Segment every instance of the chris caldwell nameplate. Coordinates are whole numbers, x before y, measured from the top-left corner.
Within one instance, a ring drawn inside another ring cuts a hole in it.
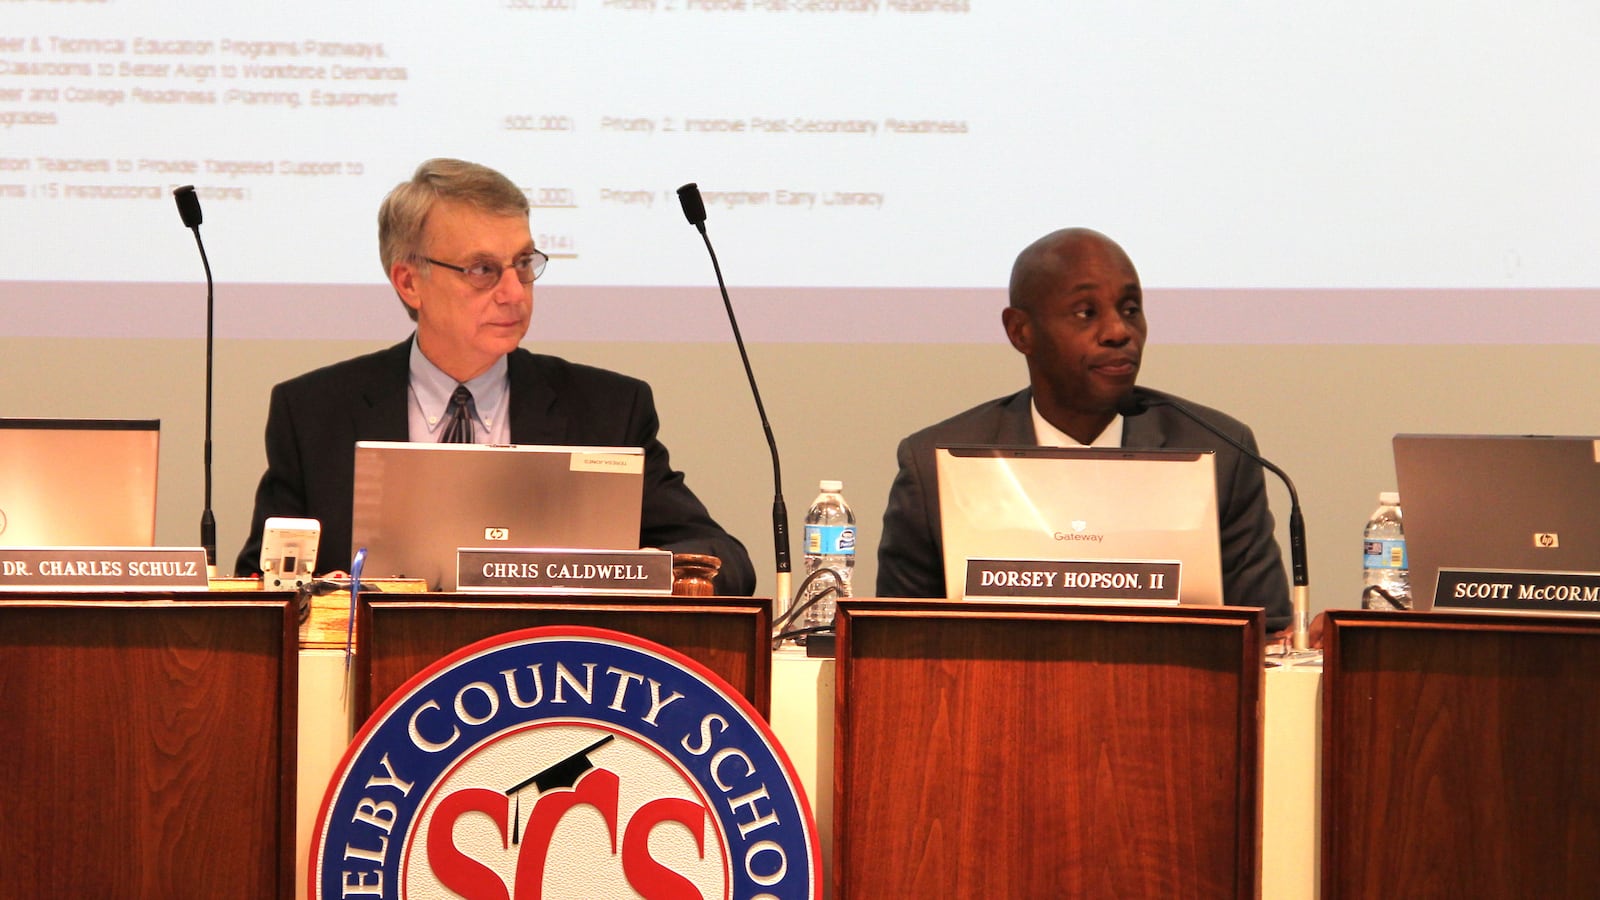
[[[1085,602],[1153,604],[1172,605],[1179,602],[1181,563],[1174,561],[1133,560],[1039,560],[974,558],[967,561],[965,591],[966,598],[1029,600],[1067,600]]]
[[[210,585],[204,548],[95,547],[0,547],[0,590],[88,591],[93,590],[129,590],[152,591],[207,590]]]
[[[494,549],[460,548],[457,553],[458,590],[503,591],[525,593],[598,594],[671,594],[673,585],[673,555],[663,550]]]

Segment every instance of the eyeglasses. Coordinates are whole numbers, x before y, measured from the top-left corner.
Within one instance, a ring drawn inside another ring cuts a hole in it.
[[[494,287],[501,279],[507,267],[494,260],[482,260],[465,267],[451,264],[423,256],[424,261],[462,274],[467,282],[476,289],[484,290]],[[510,264],[522,284],[531,284],[542,274],[548,262],[548,257],[537,249],[518,257]]]

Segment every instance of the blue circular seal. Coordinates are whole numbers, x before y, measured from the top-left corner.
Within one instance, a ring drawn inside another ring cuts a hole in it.
[[[513,632],[464,647],[413,677],[377,710],[353,740],[325,795],[311,849],[310,896],[317,898],[466,898],[470,900],[540,900],[544,898],[645,898],[649,900],[796,900],[821,897],[820,858],[814,820],[793,768],[761,716],[719,677],[674,650],[622,633],[583,627],[545,627]]]

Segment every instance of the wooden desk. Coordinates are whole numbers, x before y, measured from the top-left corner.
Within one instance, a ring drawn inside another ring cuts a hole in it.
[[[286,595],[255,594],[231,600],[207,594],[103,594],[93,597],[9,593],[0,602],[0,720],[11,725],[7,751],[14,775],[0,784],[0,894],[18,897],[291,897],[296,787],[295,704],[297,677],[294,613]]]
[[[1317,864],[1321,678],[1321,666],[1268,667],[1265,678],[1262,796],[1262,896],[1271,900],[1310,900],[1318,895]],[[825,874],[832,871],[833,772],[835,660],[805,657],[803,649],[789,647],[774,653],[771,725],[795,767],[817,818]]]
[[[1401,897],[1600,897],[1600,771],[1593,761],[1600,738],[1600,620],[1591,617],[1463,614],[1435,610],[1426,614],[1341,610],[1327,615],[1327,681],[1325,690],[1323,803],[1328,824],[1323,851],[1322,896],[1330,898]]]
[[[391,691],[438,658],[480,639],[518,629],[549,625],[580,625],[629,632],[676,649],[710,669],[747,697],[759,712],[768,710],[771,655],[766,649],[771,623],[769,601],[746,598],[688,597],[538,597],[518,595],[408,594],[404,599],[381,595],[370,601],[364,591],[356,642],[364,654],[347,667],[344,649],[326,645],[303,648],[300,655],[299,747],[301,758],[295,849],[298,897],[304,897],[312,838],[328,785],[366,709],[375,708]],[[344,615],[347,623],[348,594],[340,594],[325,605],[331,615]],[[320,628],[313,622],[312,632],[337,636],[340,630]]]
[[[1291,668],[1272,667],[1265,674],[1263,761],[1262,868],[1263,897],[1273,900],[1308,900],[1317,896],[1317,821],[1319,716],[1322,676],[1319,666]],[[771,726],[794,766],[816,816],[825,875],[832,871],[835,660],[806,657],[802,648],[787,647],[772,654]],[[326,786],[346,748],[353,726],[342,650],[302,650],[300,657],[301,709],[299,731],[300,781],[297,849],[297,889],[303,895],[309,843]]]

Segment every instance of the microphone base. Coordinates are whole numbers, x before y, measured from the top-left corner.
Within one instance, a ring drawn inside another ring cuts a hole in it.
[[[1310,611],[1309,586],[1297,585],[1291,589],[1291,609],[1292,615],[1291,638],[1291,649],[1295,651],[1306,651],[1311,649],[1309,635]]]
[[[805,638],[805,648],[806,656],[812,658],[834,658],[836,654],[836,635],[833,631],[808,634]]]
[[[791,592],[791,571],[778,571],[775,575],[775,584],[772,614],[774,622],[779,621],[796,601]]]
[[[1279,644],[1274,644],[1268,651],[1266,655],[1266,663],[1268,667],[1276,666],[1290,668],[1302,667],[1309,668],[1319,668],[1323,665],[1324,656],[1323,651],[1319,649],[1298,650],[1288,649]]]

